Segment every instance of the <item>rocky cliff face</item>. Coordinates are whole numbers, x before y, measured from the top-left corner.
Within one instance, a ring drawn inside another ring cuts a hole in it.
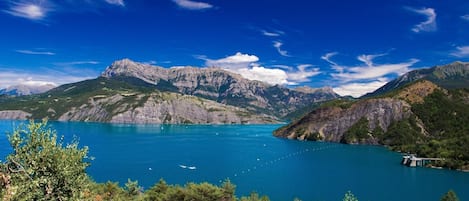
[[[58,120],[63,121],[92,121],[118,123],[153,123],[160,124],[164,123],[175,124],[240,124],[277,123],[276,118],[268,116],[255,115],[243,109],[224,105],[213,101],[201,99],[193,96],[182,95],[173,93],[161,93],[155,92],[151,94],[134,94],[136,100],[140,101],[140,105],[134,105],[123,100],[126,99],[121,95],[116,95],[109,97],[102,97],[98,100],[90,99],[87,104],[84,104],[77,108],[75,107],[60,116]]]
[[[322,140],[336,142],[343,142],[345,138],[345,134],[362,120],[367,124],[362,139],[353,141],[353,143],[378,144],[378,136],[373,131],[379,127],[385,133],[392,123],[400,121],[404,119],[412,117],[419,131],[422,135],[426,135],[427,132],[418,117],[412,112],[411,104],[422,103],[425,97],[431,94],[436,90],[446,91],[429,81],[421,80],[410,85],[394,93],[382,98],[377,98],[365,99],[354,102],[348,101],[342,102],[338,101],[330,103],[313,111],[297,121],[294,122],[275,131],[273,135],[291,139],[308,140],[306,139],[317,140]]]
[[[177,92],[188,95],[192,95],[212,100],[224,104],[246,108],[249,110],[282,117],[291,112],[315,102],[329,100],[338,97],[330,88],[315,90],[292,90],[279,86],[272,86],[262,82],[249,80],[244,78],[239,75],[217,68],[196,68],[192,67],[164,68],[137,63],[127,59],[116,61],[103,72],[102,76],[110,79],[121,76],[137,78],[154,85],[158,90]]]
[[[360,101],[352,105],[348,108],[344,108],[333,106],[318,109],[310,113],[298,121],[291,124],[276,131],[275,131],[274,135],[280,137],[286,137],[290,139],[295,139],[304,140],[312,137],[322,139],[326,141],[339,142],[342,140],[345,132],[362,118],[368,119],[368,127],[370,131],[375,129],[378,126],[385,131],[393,121],[398,121],[411,115],[410,105],[404,101],[390,98],[384,98],[382,99],[372,99]],[[372,137],[365,143],[373,144],[377,144],[377,140]]]

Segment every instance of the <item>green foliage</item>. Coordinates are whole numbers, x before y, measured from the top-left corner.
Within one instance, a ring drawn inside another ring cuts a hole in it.
[[[236,200],[234,194],[235,190],[235,186],[228,180],[223,183],[220,187],[205,182],[200,184],[190,183],[186,184],[184,188],[178,185],[168,185],[165,181],[161,179],[158,183],[145,192],[144,200],[149,201],[161,201],[184,200],[204,200],[208,201],[229,200]]]
[[[368,126],[370,122],[365,118],[367,117],[362,117],[353,125],[345,132],[341,140],[342,143],[352,144],[353,143],[358,143],[370,138]]]
[[[90,164],[84,162],[88,151],[86,147],[79,149],[77,141],[64,146],[62,138],[58,140],[57,134],[46,126],[47,122],[35,123],[31,121],[26,127],[16,129],[9,137],[10,142],[14,152],[7,156],[6,171],[11,177],[11,183],[13,191],[13,199],[34,200],[74,200],[83,198],[85,191],[89,185],[90,181],[85,171],[86,167]]]
[[[321,107],[319,108],[332,107],[340,107],[342,109],[347,109],[351,107],[356,101],[348,99],[336,99],[329,101],[325,102],[319,106]]]
[[[354,194],[353,195],[351,191],[348,191],[344,196],[343,201],[358,201],[358,198],[355,197]]]
[[[449,190],[441,199],[441,201],[459,201],[459,199],[456,194],[453,190]]]
[[[266,196],[259,196],[259,194],[255,192],[253,192],[249,195],[251,196],[243,197],[242,198],[241,196],[240,201],[269,201],[270,199]]]
[[[392,123],[388,128],[387,132],[380,136],[379,139],[380,143],[386,145],[390,146],[392,149],[401,151],[406,152],[414,152],[417,143],[422,141],[423,137],[424,137],[421,133],[420,128],[416,124],[415,117],[410,117],[400,121]]]

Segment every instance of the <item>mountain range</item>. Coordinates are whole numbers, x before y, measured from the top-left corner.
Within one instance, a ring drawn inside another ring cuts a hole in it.
[[[343,99],[337,99],[322,104],[318,107],[297,120],[274,131],[275,136],[301,140],[317,140],[355,144],[367,144],[386,145],[398,151],[416,153],[423,156],[446,158],[441,165],[452,168],[469,169],[469,148],[464,144],[469,142],[469,63],[455,62],[450,64],[431,68],[412,71],[401,76],[375,91],[357,100]]]
[[[70,121],[88,121],[126,123],[194,123],[198,124],[237,123],[276,123],[283,120],[291,113],[315,103],[329,100],[339,97],[328,87],[319,89],[303,88],[297,90],[246,79],[237,74],[229,72],[219,68],[206,68],[184,67],[163,68],[135,62],[128,59],[113,62],[98,78],[80,82],[63,85],[38,95],[2,98],[0,108],[0,118],[48,118],[53,120]]]

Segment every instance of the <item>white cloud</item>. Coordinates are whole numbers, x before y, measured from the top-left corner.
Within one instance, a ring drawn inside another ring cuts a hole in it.
[[[201,59],[206,60],[206,65],[208,66],[212,66],[230,69],[248,68],[251,64],[259,61],[258,57],[254,55],[244,54],[238,52],[234,55],[230,56],[220,59],[216,60],[207,59],[207,58],[203,56],[199,56],[198,58]]]
[[[279,85],[289,84],[288,79],[287,81],[288,76],[286,72],[280,69],[271,69],[260,66],[255,66],[251,68],[244,68],[235,70],[234,72],[239,74],[245,78],[247,79],[254,80],[262,81],[272,85],[280,84]]]
[[[44,2],[40,4],[39,2],[35,1],[23,1],[23,2],[11,4],[9,9],[4,11],[5,12],[14,16],[19,17],[26,18],[32,20],[41,20],[45,18],[47,13],[51,10],[46,6],[48,1],[42,1]]]
[[[469,21],[469,14],[467,14],[462,16],[461,15],[461,19],[466,20],[464,21]]]
[[[275,47],[280,55],[287,57],[289,57],[290,56],[286,50],[282,50],[283,43],[279,41],[274,41],[273,43],[273,47]]]
[[[456,47],[456,50],[451,53],[451,55],[458,57],[468,57],[469,59],[469,46],[459,46],[461,47]]]
[[[212,5],[208,3],[203,2],[199,2],[188,0],[173,0],[179,7],[190,10],[203,10],[213,8],[213,5]]]
[[[107,3],[120,6],[125,6],[125,4],[124,0],[105,0]]]
[[[384,78],[378,80],[369,82],[364,82],[360,83],[360,82],[344,84],[333,88],[334,92],[342,96],[347,96],[349,95],[356,98],[366,94],[366,93],[374,91],[379,88],[386,84],[388,80]]]
[[[312,65],[308,64],[299,65],[296,70],[292,67],[284,65],[276,65],[277,68],[269,68],[261,66],[257,63],[260,59],[254,55],[244,54],[239,52],[234,55],[223,58],[217,60],[213,60],[209,59],[204,56],[198,56],[197,58],[205,60],[207,66],[219,67],[232,72],[239,74],[246,79],[262,81],[273,85],[277,84],[282,85],[292,85],[297,84],[300,82],[304,82],[309,81],[308,77],[309,78],[316,75],[320,73],[318,68],[312,68]]]
[[[436,31],[437,30],[436,17],[437,16],[435,10],[432,8],[425,8],[419,9],[409,8],[407,9],[415,13],[425,16],[427,19],[424,21],[414,26],[412,29],[413,32],[418,33],[423,31],[426,32]]]
[[[24,54],[39,55],[55,55],[55,53],[54,52],[46,51],[41,51],[25,50],[16,50],[16,52]]]

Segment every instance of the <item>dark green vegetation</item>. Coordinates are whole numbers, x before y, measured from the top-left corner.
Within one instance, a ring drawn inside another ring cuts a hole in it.
[[[425,128],[428,133],[424,135],[420,133],[421,128],[417,124],[417,117],[411,117],[402,121],[393,123],[381,140],[384,145],[390,145],[393,149],[405,152],[417,153],[418,155],[426,157],[432,157],[445,158],[445,160],[434,165],[448,167],[454,169],[469,169],[469,130],[469,89],[461,89],[459,90],[451,90],[446,93],[440,90],[438,90],[424,98],[424,103],[412,104],[412,111],[422,122]]]
[[[352,144],[359,143],[369,138],[370,136],[368,132],[368,123],[369,123],[367,119],[362,117],[362,118],[345,132],[341,140],[341,143]]]
[[[456,194],[453,190],[449,190],[441,199],[441,201],[459,201],[459,199]]]

